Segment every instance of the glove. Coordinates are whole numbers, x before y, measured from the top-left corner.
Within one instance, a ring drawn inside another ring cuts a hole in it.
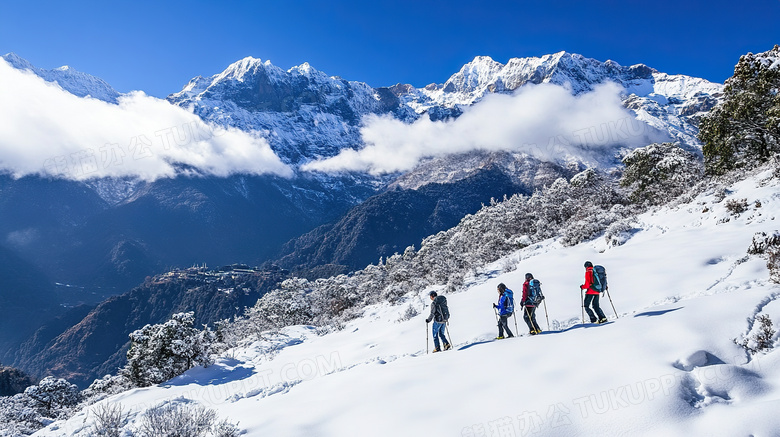
[[[493,308],[497,308],[497,305],[494,303],[492,304]]]
[[[430,318],[428,318],[425,320],[427,325],[427,323],[431,323],[429,322],[431,321]]]

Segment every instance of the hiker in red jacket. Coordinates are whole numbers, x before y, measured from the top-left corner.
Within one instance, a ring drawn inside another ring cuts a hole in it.
[[[593,288],[594,280],[593,278],[595,274],[593,270],[593,265],[590,261],[586,261],[584,265],[586,269],[585,276],[585,283],[579,288],[586,290],[586,295],[584,299],[583,305],[590,319],[591,323],[599,323],[599,324],[607,322],[607,319],[600,307],[599,304],[600,291]],[[592,306],[593,310],[589,307]]]

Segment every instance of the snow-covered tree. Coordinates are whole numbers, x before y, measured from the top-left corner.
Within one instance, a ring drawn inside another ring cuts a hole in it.
[[[123,370],[123,374],[135,384],[142,387],[160,383],[170,379],[182,373],[195,365],[211,365],[210,346],[214,339],[214,334],[210,329],[206,328],[202,331],[193,327],[194,321],[194,312],[174,314],[170,320],[162,324],[148,325],[130,334],[131,345],[127,355],[127,363]]]
[[[259,300],[254,307],[247,309],[247,313],[255,325],[258,333],[264,330],[277,329],[286,326],[311,323],[313,315],[311,308],[311,303],[306,297],[311,291],[311,284],[308,280],[301,278],[292,278],[282,282],[279,288],[268,293]]]
[[[725,82],[723,101],[701,120],[699,139],[704,143],[703,150],[707,174],[715,175],[724,173],[732,169],[743,167],[752,167],[769,159],[780,152],[780,61],[780,46],[775,45],[773,49],[763,53],[742,55],[735,68],[734,75]]]
[[[686,192],[703,177],[703,166],[699,157],[682,149],[674,143],[655,143],[645,147],[636,149],[623,158],[625,169],[619,185],[630,189],[629,198],[630,202],[653,205],[659,205],[664,204]]]
[[[23,392],[28,387],[34,384],[35,381],[21,370],[7,366],[0,366],[0,396],[11,396],[15,394]]]
[[[26,389],[24,394],[39,403],[45,411],[54,412],[62,409],[65,407],[71,407],[76,405],[80,400],[80,394],[76,385],[70,383],[65,379],[48,376],[43,379],[36,385],[31,386]]]

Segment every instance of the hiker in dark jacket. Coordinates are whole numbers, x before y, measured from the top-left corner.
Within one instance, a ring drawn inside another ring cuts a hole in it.
[[[512,316],[514,308],[512,302],[513,297],[513,292],[502,283],[497,286],[497,290],[499,294],[498,303],[493,305],[494,308],[498,310],[498,315],[499,319],[498,324],[498,337],[495,339],[504,339],[504,331],[506,331],[507,337],[512,338],[514,335],[509,328],[508,323],[508,318]]]
[[[433,321],[433,326],[432,331],[435,348],[433,352],[439,352],[441,351],[439,339],[440,337],[443,344],[443,350],[448,350],[452,347],[445,336],[446,323],[447,323],[449,316],[449,311],[447,305],[446,298],[443,296],[438,296],[435,291],[431,291],[429,295],[432,301],[430,314],[426,321],[427,324]]]
[[[528,326],[530,335],[535,335],[542,332],[535,318],[535,314],[536,306],[531,299],[530,287],[530,283],[534,278],[531,273],[526,273],[525,277],[525,281],[523,284],[523,292],[522,301],[524,306],[523,317],[524,320]]]
[[[601,292],[593,287],[595,273],[593,270],[593,265],[590,261],[586,261],[584,265],[586,269],[585,276],[585,283],[579,287],[587,291],[584,300],[583,305],[590,319],[591,323],[603,323],[607,322],[607,319],[599,305],[599,298]],[[589,307],[592,306],[593,310]]]

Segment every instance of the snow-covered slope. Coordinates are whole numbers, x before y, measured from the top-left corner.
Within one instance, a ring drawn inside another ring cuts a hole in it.
[[[61,88],[79,97],[85,97],[89,96],[110,103],[116,103],[120,93],[115,90],[105,81],[95,76],[75,70],[68,66],[64,66],[49,70],[36,67],[26,60],[13,53],[9,53],[1,57],[15,68],[22,70],[28,70],[49,82],[57,82]]]
[[[160,386],[129,391],[102,402],[121,405],[129,415],[128,431],[137,428],[146,409],[164,402],[201,404],[236,423],[250,435],[319,436],[396,435],[691,436],[777,435],[780,419],[776,413],[780,405],[780,350],[750,356],[734,343],[754,331],[756,315],[765,314],[780,321],[780,286],[769,281],[764,259],[746,254],[755,232],[775,232],[780,214],[780,182],[767,171],[720,190],[702,194],[689,203],[652,211],[638,217],[629,239],[619,246],[609,248],[603,238],[565,249],[553,240],[530,246],[488,266],[473,279],[465,292],[447,295],[451,316],[449,331],[456,350],[426,355],[427,290],[417,290],[399,305],[375,305],[339,332],[318,336],[313,328],[302,326],[285,329],[282,335],[231,352],[209,368],[196,368]],[[544,334],[494,342],[495,318],[491,307],[499,281],[519,291],[525,272],[532,272],[543,282],[550,327],[542,310],[537,314]],[[601,304],[612,322],[603,326],[581,324],[580,291],[584,259],[607,267],[614,312],[607,298]],[[36,436],[88,435],[95,414],[84,411],[67,421],[54,423]],[[725,206],[731,200],[746,199],[749,208],[738,215]],[[423,313],[403,320],[409,306]],[[516,270],[503,272],[504,266],[517,264]]]

